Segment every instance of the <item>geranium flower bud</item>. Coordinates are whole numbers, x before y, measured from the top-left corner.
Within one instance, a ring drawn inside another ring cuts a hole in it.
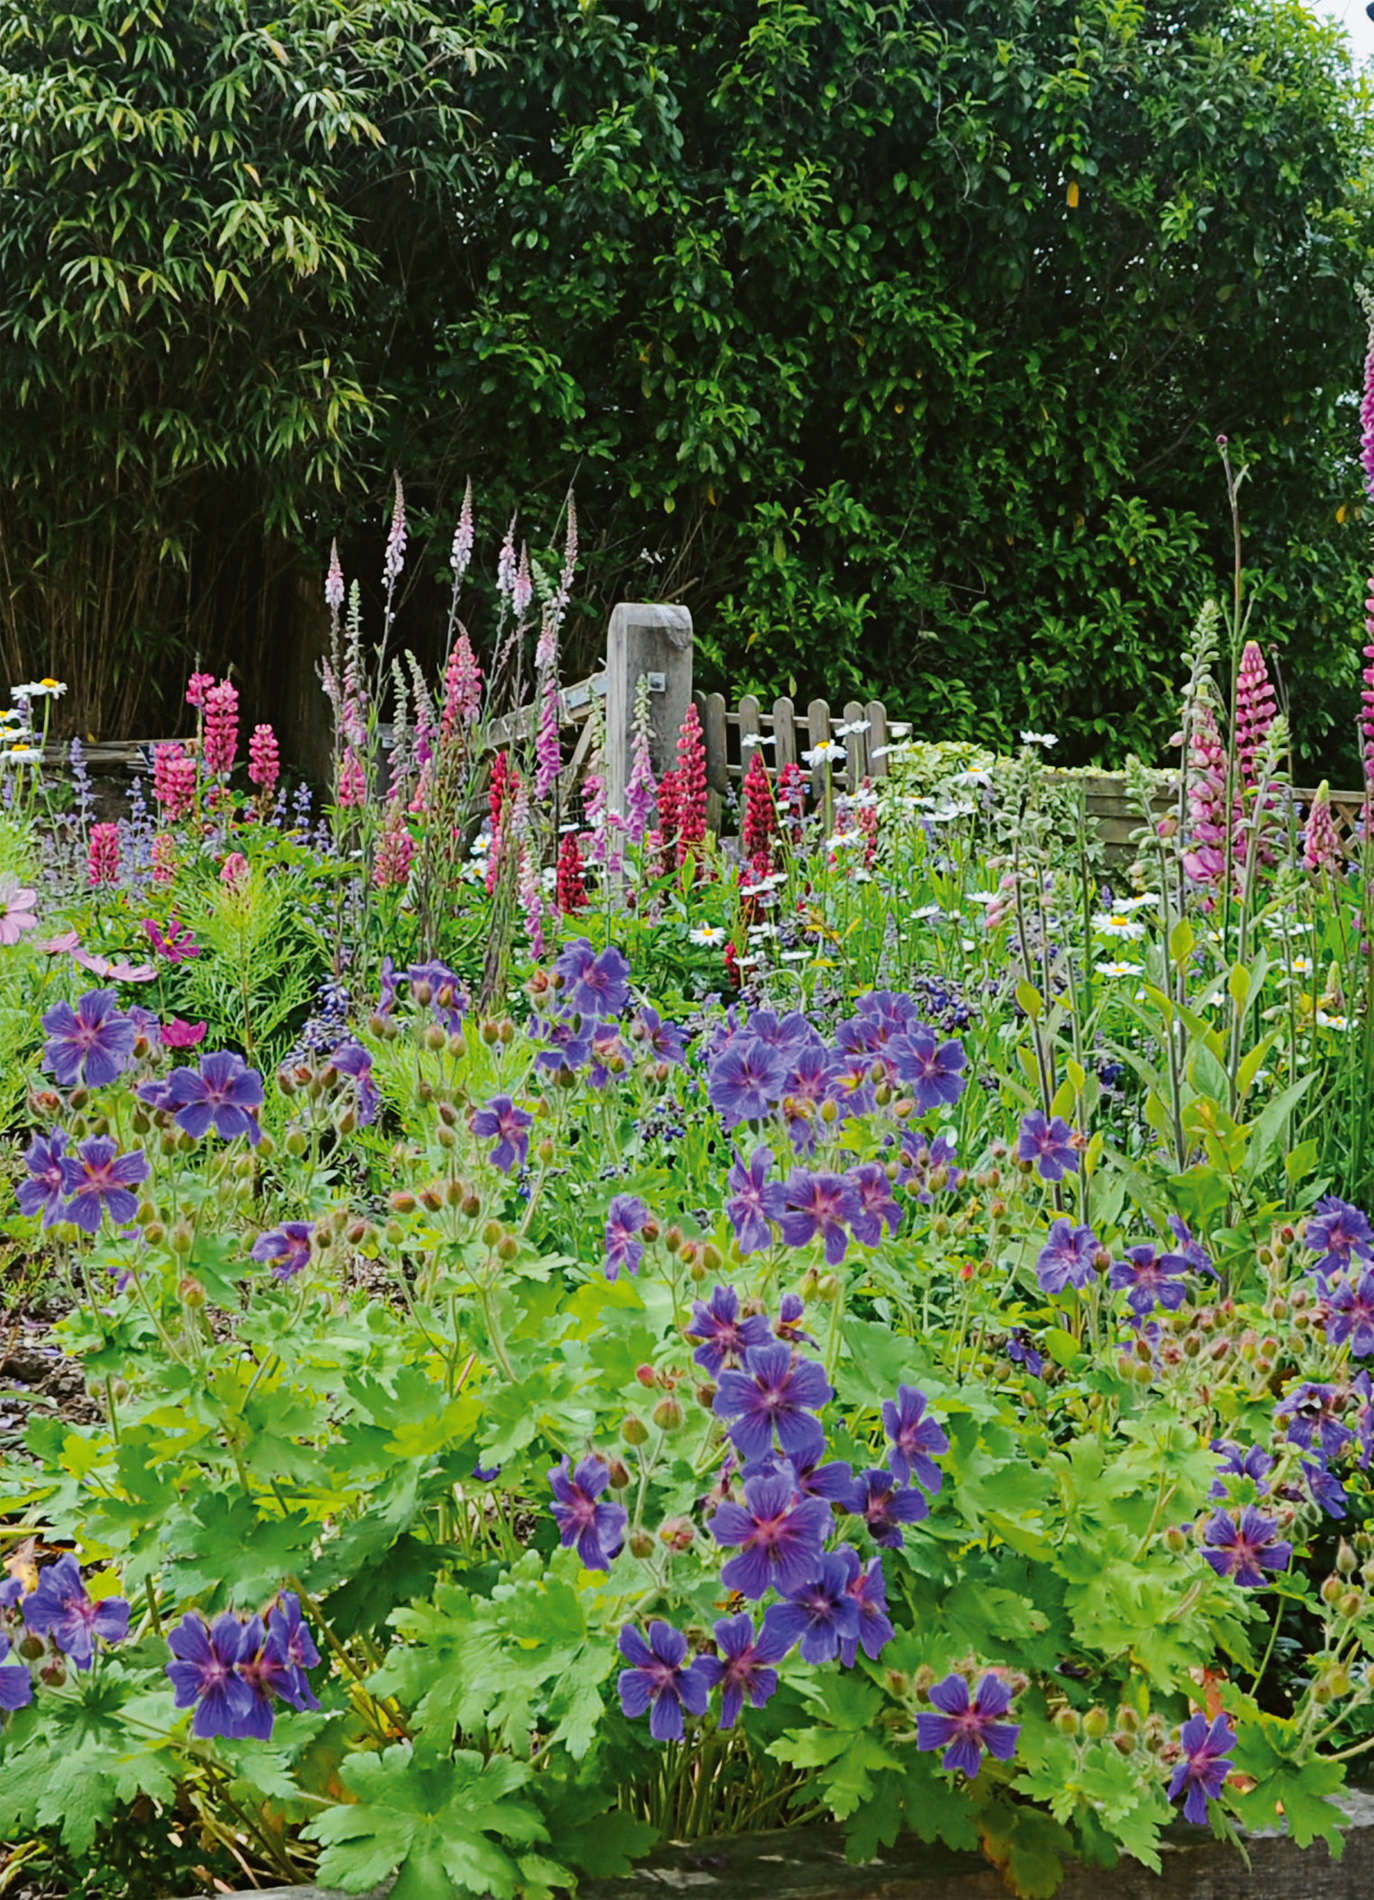
[[[646,1387],[653,1388],[658,1385],[658,1376],[655,1369],[650,1364],[640,1364],[636,1369],[635,1375],[639,1383]]]
[[[426,1106],[435,1099],[435,1091],[433,1086],[426,1078],[421,1078],[416,1087],[417,1100]]]
[[[839,1298],[842,1289],[840,1279],[834,1273],[826,1273],[817,1280],[816,1297],[824,1303],[832,1303]]]
[[[457,1058],[465,1054],[465,1044],[462,1035],[457,1032],[451,1032],[447,1038],[447,1048],[449,1053]]]
[[[446,1047],[447,1043],[447,1033],[438,1023],[430,1023],[426,1028],[423,1034],[422,1040],[425,1047],[432,1051],[437,1051]]]
[[[1358,1615],[1363,1603],[1363,1595],[1357,1591],[1350,1591],[1341,1597],[1338,1606],[1339,1614],[1345,1618],[1352,1618]]]
[[[1340,1578],[1333,1574],[1325,1579],[1320,1587],[1319,1593],[1322,1601],[1327,1604],[1333,1604],[1342,1593],[1342,1586]]]
[[[453,1103],[446,1100],[440,1100],[436,1105],[436,1113],[440,1121],[448,1128],[453,1128],[457,1126],[460,1120],[459,1112]]]
[[[612,1488],[622,1490],[628,1488],[632,1481],[632,1474],[623,1460],[618,1457],[612,1457],[608,1462],[608,1480]]]
[[[660,1231],[658,1222],[652,1216],[644,1222],[639,1231],[643,1239],[647,1244],[651,1244],[659,1238]]]
[[[159,1247],[164,1244],[166,1237],[166,1230],[164,1224],[155,1220],[147,1223],[144,1228],[144,1237],[147,1244],[153,1247]]]
[[[1083,1731],[1091,1739],[1101,1739],[1107,1732],[1110,1725],[1106,1710],[1099,1706],[1089,1710],[1083,1718]]]
[[[434,1185],[428,1185],[419,1191],[418,1199],[426,1210],[432,1212],[438,1212],[444,1206],[444,1199],[442,1190]]]
[[[194,1228],[185,1221],[180,1221],[173,1230],[171,1243],[173,1251],[179,1254],[189,1254],[194,1244]]]
[[[711,1411],[717,1392],[717,1387],[709,1381],[695,1387],[695,1396],[698,1403],[707,1411]]]
[[[551,1138],[545,1137],[536,1145],[536,1154],[538,1159],[546,1165],[553,1160],[555,1152],[555,1146]]]
[[[671,1394],[667,1394],[657,1402],[652,1411],[651,1416],[655,1425],[662,1431],[672,1431],[681,1426],[685,1415],[680,1401]]]
[[[505,1232],[503,1225],[497,1220],[493,1218],[488,1220],[484,1225],[482,1231],[483,1243],[490,1247],[495,1247],[502,1238]]]
[[[206,1300],[205,1290],[202,1284],[192,1276],[187,1276],[179,1283],[179,1292],[184,1305],[193,1310],[203,1308]]]
[[[350,1245],[356,1246],[360,1245],[369,1233],[369,1225],[365,1220],[357,1219],[347,1227],[345,1237]]]
[[[508,1263],[518,1256],[519,1248],[519,1243],[514,1235],[507,1233],[498,1244],[496,1249],[497,1257],[502,1261]]]
[[[1163,1539],[1166,1549],[1175,1554],[1182,1554],[1187,1548],[1187,1536],[1179,1526],[1170,1526],[1163,1532]]]
[[[627,1540],[627,1546],[632,1556],[642,1561],[654,1555],[656,1547],[654,1537],[640,1526],[631,1531]]]
[[[697,1258],[698,1252],[697,1244],[689,1239],[683,1239],[679,1249],[679,1254],[684,1264],[689,1264]]]
[[[416,1197],[408,1191],[400,1190],[393,1193],[390,1197],[389,1204],[394,1211],[400,1213],[409,1213],[415,1210],[416,1204]]]
[[[1127,1757],[1134,1753],[1137,1745],[1137,1738],[1132,1733],[1118,1731],[1111,1736],[1111,1744],[1122,1756]]]
[[[461,1210],[467,1218],[476,1218],[482,1212],[482,1203],[480,1197],[468,1187],[460,1202]]]
[[[17,1653],[26,1661],[36,1661],[45,1654],[47,1646],[41,1637],[31,1632],[27,1632],[16,1645]]]
[[[452,1129],[441,1124],[436,1130],[436,1139],[441,1148],[450,1151],[456,1147],[457,1137]]]
[[[54,1658],[40,1669],[40,1677],[44,1684],[55,1688],[63,1686],[66,1680],[66,1669],[60,1658]]]
[[[701,1255],[701,1263],[708,1273],[719,1273],[723,1267],[724,1261],[722,1251],[713,1243],[709,1242],[704,1245]]]
[[[642,1419],[635,1414],[631,1413],[626,1415],[621,1427],[621,1436],[628,1445],[637,1446],[645,1444],[649,1437],[649,1429]]]
[[[1053,1716],[1053,1725],[1059,1734],[1069,1737],[1075,1736],[1079,1731],[1079,1717],[1073,1709],[1068,1707],[1060,1707]]]
[[[695,1540],[695,1532],[690,1520],[682,1516],[668,1518],[660,1528],[659,1535],[660,1541],[671,1550],[677,1553],[683,1552],[690,1548]]]
[[[890,1694],[899,1699],[905,1699],[911,1692],[911,1679],[905,1672],[895,1669],[888,1669],[885,1674],[886,1685]]]
[[[384,1235],[388,1245],[395,1247],[400,1245],[404,1238],[404,1231],[399,1222],[392,1219],[387,1221],[384,1230]]]
[[[911,1679],[911,1686],[912,1692],[919,1696],[926,1696],[938,1679],[936,1672],[928,1665],[922,1664],[914,1673]]]

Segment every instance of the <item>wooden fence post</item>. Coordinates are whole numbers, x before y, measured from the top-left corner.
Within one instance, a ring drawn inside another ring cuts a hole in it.
[[[632,755],[634,703],[639,678],[648,676],[652,727],[651,754],[656,778],[675,764],[677,734],[692,698],[692,620],[688,608],[678,605],[619,602],[611,613],[607,641],[606,741],[605,760],[607,809],[623,815]]]

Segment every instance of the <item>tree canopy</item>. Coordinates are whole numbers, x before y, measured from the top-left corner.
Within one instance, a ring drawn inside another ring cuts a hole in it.
[[[1366,557],[1353,404],[1363,340],[1354,289],[1371,255],[1370,96],[1327,29],[1293,0],[1019,0],[997,9],[941,0],[496,0],[433,12],[411,0],[81,2],[80,13],[0,0],[0,123],[10,188],[0,206],[0,395],[5,538],[51,568],[63,533],[97,534],[124,509],[154,560],[190,551],[232,484],[241,531],[313,540],[379,510],[383,473],[397,463],[419,508],[444,519],[470,472],[494,527],[518,504],[535,535],[574,486],[584,528],[585,654],[615,598],[683,598],[694,610],[702,669],[735,689],[882,693],[933,733],[1007,738],[1023,723],[1060,731],[1071,758],[1156,750],[1167,730],[1184,626],[1228,560],[1229,517],[1212,441],[1223,432],[1246,463],[1247,556],[1266,578],[1260,635],[1281,650],[1302,745],[1326,762],[1340,746]]]

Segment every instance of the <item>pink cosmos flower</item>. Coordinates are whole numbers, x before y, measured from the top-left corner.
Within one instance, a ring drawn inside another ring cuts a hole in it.
[[[236,885],[248,874],[249,865],[243,853],[233,852],[226,856],[221,868],[220,881],[231,886]]]
[[[168,1023],[161,1025],[159,1032],[160,1040],[165,1047],[180,1049],[196,1046],[204,1040],[207,1032],[207,1024],[204,1020],[194,1025],[178,1018],[174,1018]]]
[[[11,946],[17,943],[24,932],[35,929],[37,920],[33,912],[37,896],[33,889],[19,886],[13,879],[0,880],[0,945]]]

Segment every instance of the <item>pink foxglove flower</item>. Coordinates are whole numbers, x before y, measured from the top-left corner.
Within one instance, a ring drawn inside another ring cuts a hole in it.
[[[557,783],[562,764],[559,737],[559,722],[560,706],[558,688],[550,675],[545,679],[540,720],[536,743],[537,771],[535,785],[535,795],[541,802],[551,797]]]
[[[407,539],[403,486],[398,470],[394,475],[394,499],[392,515],[385,550],[383,576],[388,592],[393,589],[402,572]]]
[[[1303,835],[1303,862],[1310,871],[1337,875],[1343,868],[1343,854],[1330,803],[1328,782],[1323,781],[1317,790],[1307,817]]]
[[[1362,649],[1366,663],[1362,671],[1362,685],[1360,729],[1365,780],[1368,787],[1374,790],[1374,576],[1369,581],[1370,596],[1366,601],[1366,629],[1369,643]]]
[[[331,544],[331,555],[325,583],[325,595],[326,603],[332,614],[337,615],[343,606],[345,598],[345,584],[336,539]]]
[[[90,887],[118,883],[121,857],[119,826],[114,823],[99,823],[91,827],[88,848],[87,880]]]
[[[514,536],[515,518],[513,515],[498,557],[496,584],[498,593],[506,597],[514,595],[516,583],[516,563],[514,547]]]
[[[357,808],[362,806],[366,799],[366,778],[362,763],[354,749],[349,746],[339,770],[337,801],[341,808]]]
[[[280,771],[279,746],[271,724],[259,724],[254,729],[249,742],[249,759],[248,776],[251,783],[258,787],[264,798],[270,798],[276,788]]]
[[[374,873],[374,885],[380,889],[397,888],[406,885],[415,851],[415,841],[407,825],[399,801],[393,801],[388,810],[386,825],[378,841]]]
[[[177,870],[176,840],[170,832],[159,832],[153,838],[151,852],[151,874],[153,882],[162,884],[174,882]]]
[[[1262,651],[1254,640],[1246,642],[1241,658],[1236,685],[1236,751],[1246,785],[1254,785],[1256,757],[1267,738],[1277,710],[1276,698]]]
[[[523,619],[530,607],[533,597],[533,584],[527,545],[522,541],[519,562],[512,589],[512,602],[517,617]]]
[[[543,896],[538,863],[528,841],[521,840],[518,870],[518,895],[525,914],[525,925],[532,955],[536,961],[543,957],[545,948],[543,917]]]
[[[458,722],[469,728],[476,724],[480,713],[482,685],[482,674],[466,629],[460,628],[449,656],[445,671],[445,687],[441,731],[446,738]],[[421,737],[419,719],[420,709],[417,703],[417,741]]]
[[[474,544],[473,492],[471,478],[466,481],[464,497],[454,536],[450,558],[450,565],[455,576],[455,585],[461,582],[470,562]]]

